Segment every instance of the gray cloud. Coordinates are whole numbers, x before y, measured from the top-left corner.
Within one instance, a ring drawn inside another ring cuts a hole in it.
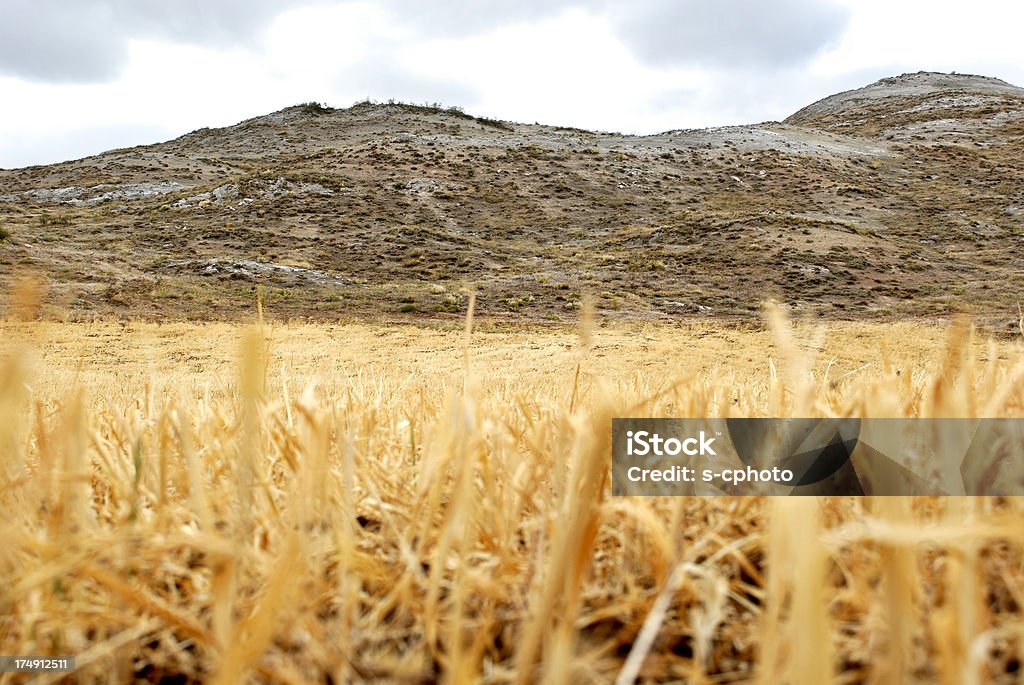
[[[820,0],[731,0],[722,3],[703,0],[525,0],[481,0],[471,3],[452,0],[378,0],[396,22],[414,28],[424,39],[472,36],[513,23],[535,23],[576,7],[608,17],[614,31],[637,57],[654,66],[707,66],[731,68],[774,68],[801,63],[839,36],[845,25],[845,11]],[[176,42],[211,46],[255,44],[268,24],[280,13],[296,6],[348,2],[353,0],[75,0],[3,0],[0,16],[0,72],[28,79],[55,82],[99,82],[114,79],[126,61],[129,41],[134,38],[160,38]]]
[[[89,7],[89,3],[71,3],[59,10],[52,1],[12,0],[4,4],[3,17],[0,21],[0,71],[33,80],[60,81],[104,80],[113,77],[127,54],[125,41],[103,34],[110,23],[109,13],[98,7]]]
[[[771,68],[796,64],[808,59],[841,35],[847,21],[846,10],[819,0],[730,0],[726,2],[709,2],[702,0],[644,0],[630,3],[611,3],[609,7],[617,33],[637,56],[655,66],[699,66],[755,68]]]
[[[846,24],[847,11],[825,0],[731,0],[720,2],[705,0],[541,0],[482,0],[472,3],[453,0],[380,0],[392,13],[396,21],[413,27],[428,37],[458,37],[476,34],[512,23],[542,21],[574,7],[608,17],[613,29],[635,55],[654,66],[776,67],[797,64],[809,58],[840,36]]]
[[[139,0],[4,0],[0,14],[0,72],[32,80],[55,82],[101,82],[114,78],[126,61],[129,40],[141,37],[163,38],[178,42],[202,45],[235,45],[253,42],[277,14],[296,5],[313,4],[316,0]]]

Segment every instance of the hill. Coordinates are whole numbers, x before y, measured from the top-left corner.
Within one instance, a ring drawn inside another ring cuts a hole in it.
[[[991,78],[920,72],[891,78],[816,102],[779,123],[630,136],[475,118],[452,108],[364,103],[343,110],[303,104],[221,129],[203,129],[165,143],[120,150],[61,164],[0,172],[0,280],[26,270],[44,273],[51,282],[49,309],[78,315],[119,314],[153,319],[234,318],[252,312],[256,287],[263,285],[270,314],[281,317],[458,318],[465,311],[465,288],[475,288],[483,315],[534,322],[575,320],[582,295],[590,293],[603,317],[649,320],[756,316],[761,301],[772,295],[799,311],[828,317],[894,319],[972,314],[1002,330],[1016,325],[1024,265],[1024,160],[1019,153],[1024,126],[1024,90]]]

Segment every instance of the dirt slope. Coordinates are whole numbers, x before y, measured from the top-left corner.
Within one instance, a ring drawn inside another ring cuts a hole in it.
[[[255,288],[262,283],[275,316],[423,318],[458,318],[465,309],[464,287],[476,288],[484,315],[529,321],[572,321],[584,293],[591,293],[602,316],[647,319],[753,316],[764,297],[775,296],[800,311],[845,318],[945,317],[964,310],[1005,331],[1015,324],[1024,281],[1024,90],[984,77],[911,73],[814,103],[781,123],[631,136],[476,119],[458,111],[407,105],[360,104],[342,111],[301,105],[222,129],[203,129],[169,142],[122,150],[57,165],[0,172],[0,281],[26,270],[42,272],[51,280],[49,311],[77,316],[114,313],[151,318],[234,318],[252,311]]]

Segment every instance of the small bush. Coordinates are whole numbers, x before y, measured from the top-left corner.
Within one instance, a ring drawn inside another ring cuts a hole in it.
[[[12,235],[9,230],[3,227],[0,227],[0,243],[3,243],[9,241]]]
[[[435,306],[435,311],[442,312],[454,313],[459,311],[461,302],[459,296],[452,294],[447,294],[438,305]]]
[[[506,131],[515,131],[514,127],[503,121],[485,117],[474,117],[474,120],[479,124]]]
[[[506,298],[504,302],[508,309],[514,312],[518,312],[525,306],[533,303],[535,299],[533,295],[530,295],[525,297],[514,297]]]
[[[44,213],[39,216],[39,224],[42,226],[56,225],[57,226],[66,226],[71,224],[71,219],[64,215],[58,215],[54,216]]]
[[[301,104],[303,113],[311,115],[322,115],[331,113],[333,109],[323,104],[313,101]]]

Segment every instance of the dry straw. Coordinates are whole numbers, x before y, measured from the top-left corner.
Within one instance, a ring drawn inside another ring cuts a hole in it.
[[[675,329],[604,329],[588,320],[580,342],[563,333],[463,333],[371,326],[170,326],[32,323],[30,296],[19,319],[3,322],[4,355],[0,364],[0,607],[0,654],[78,654],[82,683],[170,678],[213,682],[764,683],[1012,683],[1021,669],[1023,586],[1020,505],[1015,498],[907,499],[610,498],[609,431],[612,416],[748,415],[1021,416],[1024,412],[1020,342],[981,342],[968,324],[952,326],[944,343],[934,325],[792,327],[779,307],[769,308],[770,333],[703,326]]]

